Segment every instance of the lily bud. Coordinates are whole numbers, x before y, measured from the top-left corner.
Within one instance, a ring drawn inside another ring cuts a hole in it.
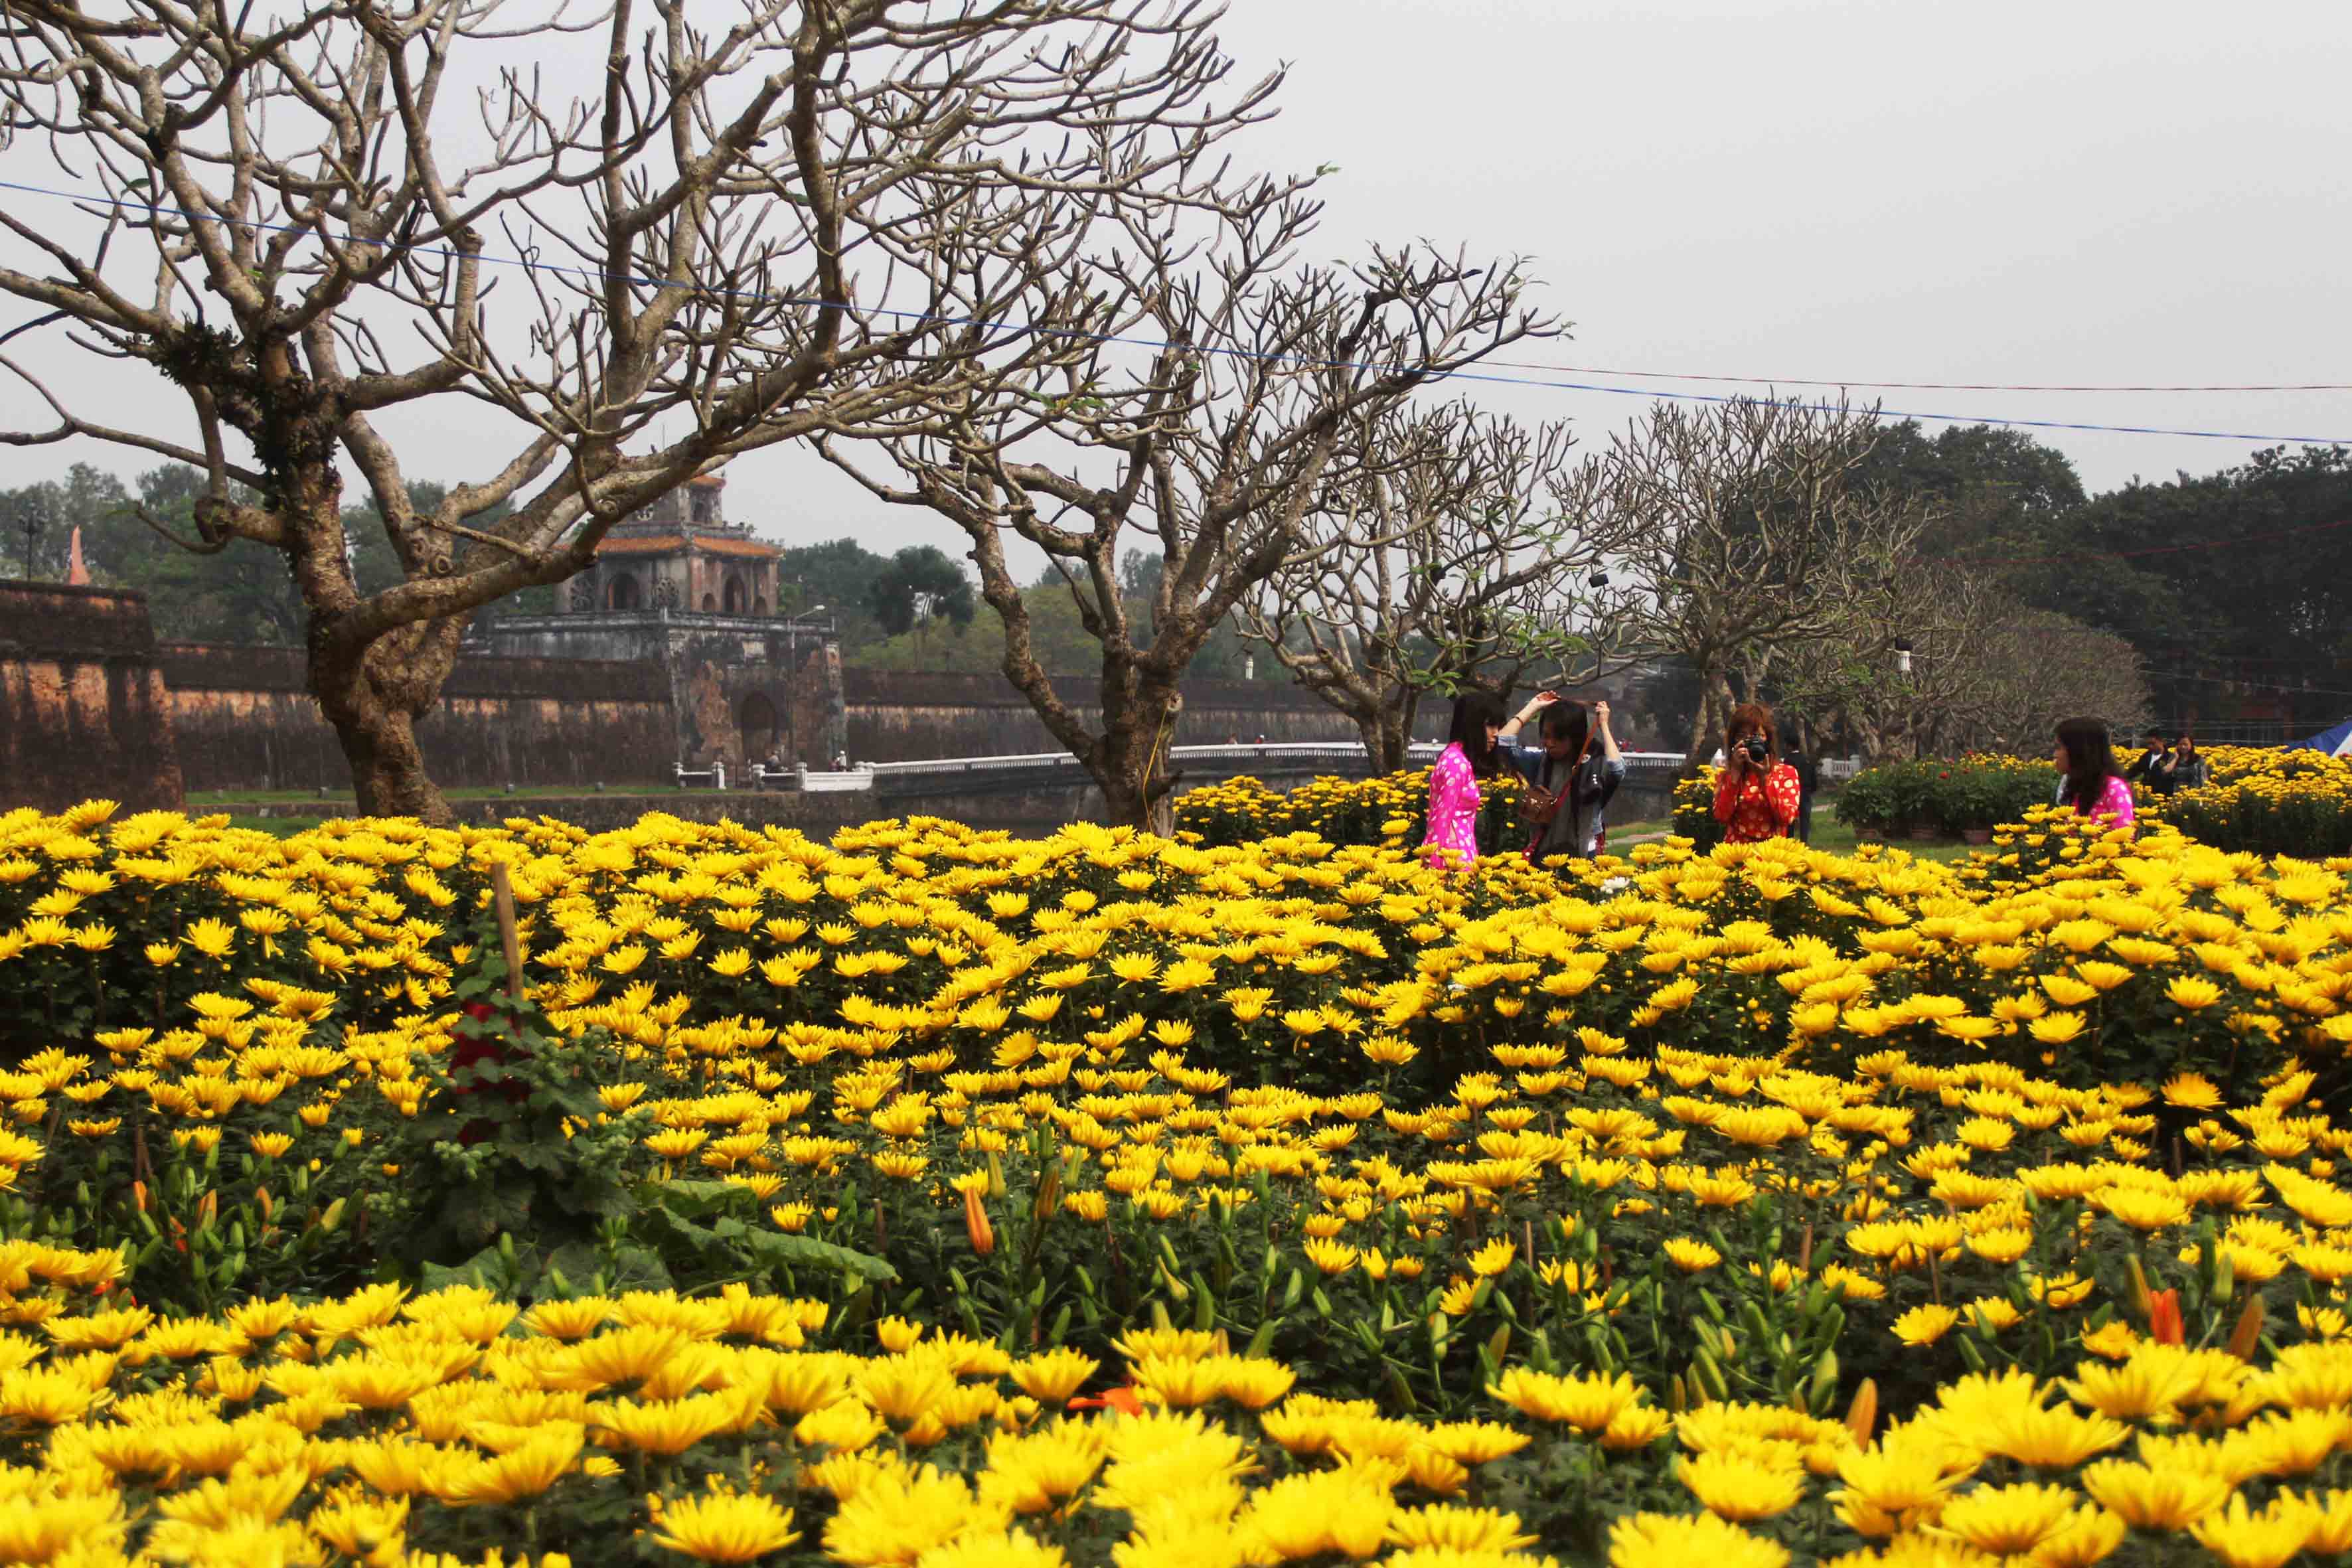
[[[2160,1343],[2179,1345],[2185,1343],[2185,1327],[2181,1314],[2178,1289],[2150,1291],[2150,1337]]]
[[[968,1237],[974,1251],[978,1256],[986,1257],[992,1253],[995,1244],[992,1223],[978,1191],[967,1188],[962,1194],[964,1216]]]
[[[2259,1292],[2251,1294],[2229,1341],[2227,1347],[2229,1353],[2242,1361],[2251,1361],[2258,1344],[2264,1323],[2265,1311],[2263,1296]]]
[[[1874,1380],[1865,1378],[1857,1388],[1845,1419],[1845,1424],[1858,1444],[1866,1447],[1871,1442],[1877,1414],[1878,1398]]]

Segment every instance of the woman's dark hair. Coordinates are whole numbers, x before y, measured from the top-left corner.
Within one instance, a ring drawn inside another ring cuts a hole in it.
[[[1571,755],[1580,756],[1589,743],[1591,731],[1591,710],[1584,702],[1563,700],[1544,709],[1541,721],[1541,734],[1548,740],[1564,741],[1569,744]]]
[[[1449,743],[1459,744],[1471,763],[1475,776],[1489,777],[1496,772],[1498,762],[1496,748],[1490,745],[1486,732],[1488,726],[1500,727],[1506,720],[1501,697],[1489,691],[1474,690],[1455,699],[1448,737]]]
[[[1776,727],[1771,709],[1762,704],[1750,702],[1738,705],[1731,711],[1726,728],[1725,752],[1727,757],[1741,731],[1752,728],[1765,739],[1767,749],[1766,767],[1775,765],[1780,761]]]
[[[2060,805],[2073,805],[2079,814],[2087,815],[2095,806],[2105,787],[2105,779],[2121,773],[2113,752],[2111,732],[2106,721],[2091,716],[2064,720],[2056,726],[2056,739],[2066,750],[2068,768],[2059,796]]]

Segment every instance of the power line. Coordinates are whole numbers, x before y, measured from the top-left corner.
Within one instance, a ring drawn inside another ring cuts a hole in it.
[[[1481,362],[1505,368],[1537,370],[1563,374],[1756,385],[1934,391],[2126,394],[2155,393],[2282,393],[2352,391],[2352,383],[2268,384],[2176,384],[1960,383],[1676,373],[1568,365],[1503,360]]]
[[[599,283],[614,281],[655,289],[684,289],[719,298],[781,304],[931,325],[980,328],[1022,336],[1048,337],[1162,351],[1173,346],[1164,339],[870,306],[852,306],[761,290],[705,289],[698,285],[515,257],[474,253],[477,263],[520,268]],[[2352,446],[2352,437],[2334,437],[1883,409],[1870,410],[1874,418],[1927,422],[2312,446]],[[1717,405],[1755,400],[1745,396],[1495,374],[1467,369],[1429,374],[1429,382],[1455,381]],[[226,218],[166,205],[1,180],[1,190],[173,216],[190,223],[210,222],[262,232],[308,233],[310,226]],[[1239,361],[1286,364],[1303,368],[1391,372],[1412,367],[1363,362],[1342,362],[1205,344],[1190,344],[1191,352]],[[456,260],[460,253],[446,247],[415,247],[409,255]],[[1785,406],[1803,406],[1795,399],[1764,399]],[[382,242],[346,237],[350,244],[379,246]]]

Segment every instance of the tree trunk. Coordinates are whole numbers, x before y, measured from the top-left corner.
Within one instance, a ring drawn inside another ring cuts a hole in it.
[[[1701,698],[1684,767],[1685,774],[1694,773],[1719,742],[1733,706],[1727,677],[1720,670],[1707,666],[1698,670]]]
[[[1125,693],[1116,693],[1110,681],[1104,684],[1103,732],[1096,762],[1088,768],[1104,795],[1107,823],[1165,836],[1173,835],[1173,779],[1167,768],[1167,745],[1171,743],[1181,699],[1173,682],[1145,675],[1129,677]]]
[[[1392,708],[1386,708],[1357,717],[1356,726],[1365,749],[1370,775],[1379,778],[1408,767],[1411,715]]]
[[[311,685],[325,718],[336,731],[352,776],[360,816],[413,816],[433,826],[451,826],[456,820],[443,795],[428,775],[415,731],[415,722],[433,708],[454,662],[464,623],[450,621],[406,626],[368,646],[357,658],[344,663],[331,658],[314,636],[311,660]]]

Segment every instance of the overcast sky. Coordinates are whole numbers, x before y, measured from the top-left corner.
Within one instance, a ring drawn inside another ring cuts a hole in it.
[[[1507,357],[1627,373],[1973,383],[2263,383],[2352,380],[2352,315],[2346,307],[2352,8],[2322,2],[2234,5],[1772,0],[1592,5],[1536,0],[1234,0],[1223,33],[1247,75],[1289,63],[1280,118],[1250,137],[1253,162],[1297,170],[1336,162],[1318,258],[1339,258],[1369,240],[1422,237],[1479,254],[1528,254],[1574,336]],[[2352,438],[2352,395],[2338,393],[2082,394],[1856,389],[1900,411],[2217,429],[2259,436]],[[767,454],[730,468],[730,512],[791,543],[850,534],[878,549],[951,534],[867,500],[823,468]],[[2093,489],[2241,462],[2263,441],[2048,431]],[[1640,411],[1642,397],[1526,386],[1451,387],[1527,418],[1570,416],[1589,447]],[[138,456],[84,446],[19,453],[11,482],[57,474],[77,458],[131,471]],[[106,406],[117,421],[142,407],[180,434],[184,403],[115,379]],[[1509,375],[1715,392],[1738,385],[1511,369]],[[0,158],[0,178],[55,177],[41,149],[26,141]],[[463,426],[442,432],[453,471],[415,463],[415,475],[454,479],[475,455]],[[0,388],[0,426],[41,425],[38,406],[14,384]],[[30,361],[60,367],[64,341],[50,332]]]

